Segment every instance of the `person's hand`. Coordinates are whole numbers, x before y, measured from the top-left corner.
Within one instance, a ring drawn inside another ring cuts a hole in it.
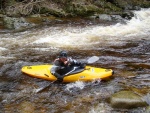
[[[68,63],[68,61],[64,61],[64,64],[67,65]]]
[[[81,68],[85,68],[86,66],[86,64],[85,63],[81,63],[80,66]]]
[[[61,76],[57,78],[58,83],[59,82],[63,82],[63,76]]]

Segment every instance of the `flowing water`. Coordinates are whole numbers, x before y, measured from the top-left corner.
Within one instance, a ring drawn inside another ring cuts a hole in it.
[[[64,20],[58,20],[54,24],[44,25],[21,32],[16,32],[8,31],[0,33],[0,109],[2,113],[108,113],[112,112],[116,113],[125,112],[143,112],[145,108],[125,109],[113,109],[107,100],[114,93],[121,90],[137,90],[143,94],[148,94],[150,91],[150,30],[150,9],[143,9],[140,11],[134,11],[135,16],[130,20],[124,20],[124,23],[107,22],[95,20],[82,19]],[[95,81],[86,83],[82,82],[78,82],[65,84],[52,83],[52,82],[30,77],[20,72],[20,70],[24,65],[51,64],[60,50],[67,50],[70,56],[78,60],[83,60],[95,55],[99,56],[100,60],[91,66],[114,69],[115,73],[111,79],[107,81]]]

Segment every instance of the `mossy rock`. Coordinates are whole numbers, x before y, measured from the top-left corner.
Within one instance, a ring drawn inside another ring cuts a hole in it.
[[[53,15],[57,17],[65,17],[67,15],[65,11],[62,9],[54,9],[43,7],[42,7],[39,13],[42,14],[47,14],[48,16]]]
[[[116,5],[121,8],[124,9],[132,9],[132,5],[131,1],[125,0],[126,1],[122,0],[115,0],[115,5]]]
[[[149,105],[146,109],[145,113],[150,113],[150,107]]]
[[[66,9],[65,9],[67,13],[68,13],[73,16],[87,16],[94,15],[94,13],[98,12],[102,12],[103,10],[102,9],[97,7],[97,6],[90,4],[86,4],[72,3],[73,4],[69,4],[67,8],[66,6]]]
[[[121,8],[129,10],[133,10],[137,8],[135,7],[143,7],[147,8],[150,7],[150,2],[149,1],[139,0],[124,0],[126,1],[120,0],[115,0],[115,5]]]
[[[112,106],[112,107],[117,108],[126,108],[124,109],[135,108],[145,106],[148,104],[146,102],[142,100],[140,96],[131,91],[121,91],[119,92],[118,92],[112,95],[111,99],[110,97],[110,102]]]

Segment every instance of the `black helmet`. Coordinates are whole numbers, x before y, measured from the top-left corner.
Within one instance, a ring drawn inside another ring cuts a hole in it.
[[[65,51],[61,51],[59,57],[67,57],[67,52]]]

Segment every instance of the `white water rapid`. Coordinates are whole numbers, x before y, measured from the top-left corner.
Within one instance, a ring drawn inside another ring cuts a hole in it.
[[[56,27],[52,28],[49,28],[43,31],[41,38],[33,42],[36,43],[49,43],[50,45],[63,46],[84,46],[88,45],[87,46],[97,43],[102,42],[102,43],[106,41],[114,43],[115,42],[118,40],[129,40],[134,39],[136,40],[141,39],[146,36],[146,40],[149,40],[150,38],[149,36],[150,32],[150,9],[143,9],[140,11],[134,11],[135,16],[130,20],[126,21],[126,24],[121,24],[119,23],[115,25],[105,26],[97,26],[99,25],[90,26],[83,28],[77,28],[69,27],[62,29]]]
[[[146,41],[150,39],[149,35],[150,33],[150,9],[143,9],[139,11],[134,11],[135,16],[130,20],[126,21],[126,24],[122,24],[118,23],[115,25],[105,26],[101,26],[95,25],[84,27],[76,27],[68,26],[70,27],[64,26],[65,27],[60,26],[56,26],[48,27],[38,30],[27,31],[25,32],[14,34],[0,34],[0,50],[2,51],[6,51],[13,47],[13,46],[18,45],[21,49],[24,45],[29,46],[35,44],[39,44],[43,43],[54,47],[71,47],[80,46],[78,47],[88,46],[99,43],[105,43],[105,45],[109,45],[110,43],[114,43],[118,41],[119,40],[129,40],[134,39],[136,40],[146,38]]]

